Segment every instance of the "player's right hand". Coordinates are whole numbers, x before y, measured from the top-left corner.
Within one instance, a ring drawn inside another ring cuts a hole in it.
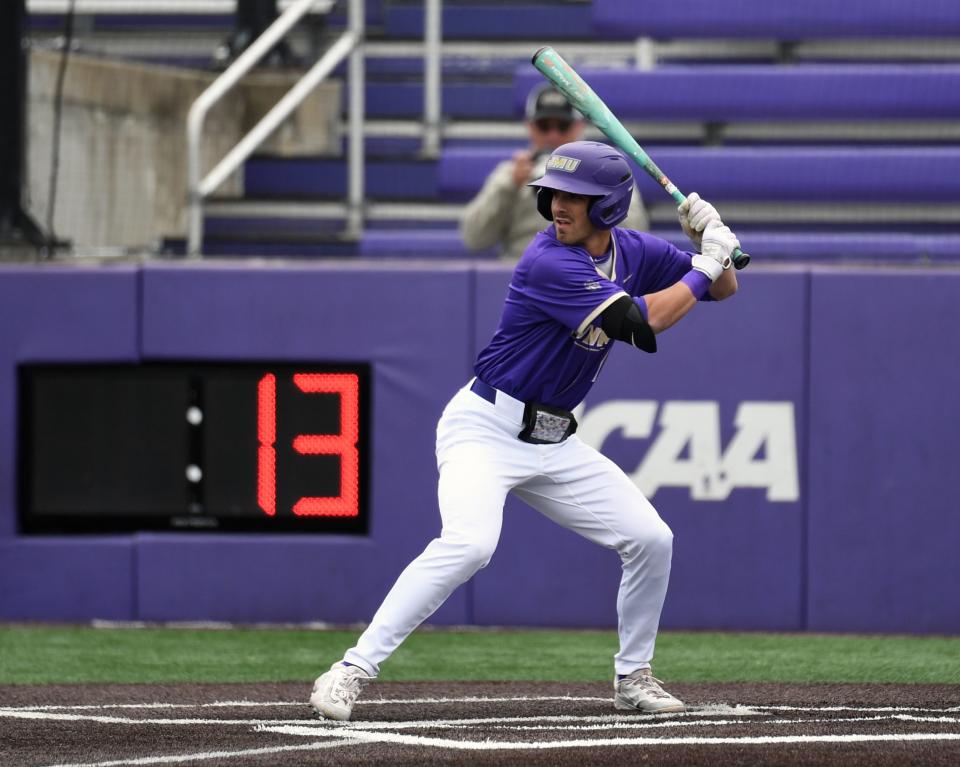
[[[731,254],[740,244],[735,234],[718,219],[709,223],[703,233],[702,242],[702,253],[693,256],[692,261],[693,268],[707,275],[714,282],[722,273],[726,269],[730,268],[732,261]]]
[[[522,150],[515,153],[513,157],[514,164],[513,173],[513,181],[516,187],[520,188],[526,185],[530,180],[533,170],[533,161],[530,152]]]

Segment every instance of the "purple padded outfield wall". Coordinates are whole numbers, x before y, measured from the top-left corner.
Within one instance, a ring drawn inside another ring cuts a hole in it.
[[[7,268],[0,270],[0,618],[78,620],[93,618],[128,619],[135,616],[134,544],[130,537],[28,538],[16,536],[17,363],[27,362],[79,361],[126,362],[137,360],[139,348],[138,272],[134,268],[121,267],[108,269],[27,269]]]
[[[355,622],[368,619],[402,568],[438,533],[434,428],[445,401],[470,377],[473,358],[495,329],[511,273],[503,264],[359,262],[261,266],[239,263],[97,268],[5,268],[0,276],[0,619],[78,620],[105,619]],[[580,413],[580,437],[603,450],[643,488],[675,533],[674,567],[662,625],[668,628],[960,632],[960,502],[952,485],[960,424],[960,290],[960,272],[750,268],[735,300],[702,307],[661,337],[657,356],[616,347]],[[145,360],[370,362],[372,370],[370,529],[366,536],[151,533],[105,536],[26,536],[16,529],[17,363],[87,360],[92,362]],[[509,501],[499,548],[489,566],[455,594],[432,620],[445,624],[615,626],[618,556],[553,525],[519,502]]]
[[[809,628],[819,630],[960,632],[960,495],[956,483],[960,456],[960,275],[917,271],[873,274],[828,272],[813,274],[810,377],[811,398],[810,439],[809,538]]]

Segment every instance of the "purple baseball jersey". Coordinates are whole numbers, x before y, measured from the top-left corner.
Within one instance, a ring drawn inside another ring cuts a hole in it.
[[[493,338],[478,356],[474,372],[484,382],[516,398],[570,410],[580,403],[594,383],[613,343],[601,328],[600,314],[623,295],[637,297],[669,287],[691,270],[691,255],[650,234],[624,229],[612,228],[613,272],[609,278],[597,269],[593,258],[585,248],[560,243],[552,226],[536,235],[515,268],[501,318]]]

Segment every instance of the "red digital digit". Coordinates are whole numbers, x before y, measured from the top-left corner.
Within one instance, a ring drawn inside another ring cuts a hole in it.
[[[293,447],[298,453],[306,455],[336,455],[340,457],[340,492],[339,496],[315,497],[302,497],[294,504],[293,511],[295,515],[311,516],[353,517],[359,515],[359,455],[357,447],[359,436],[359,379],[356,374],[340,373],[298,373],[293,376],[294,384],[305,393],[324,393],[340,395],[340,433],[331,435],[316,435],[300,434],[293,439]]]
[[[276,512],[276,453],[275,449],[277,416],[276,377],[269,373],[262,377],[258,383],[258,467],[257,488],[258,504],[267,515],[274,516]]]

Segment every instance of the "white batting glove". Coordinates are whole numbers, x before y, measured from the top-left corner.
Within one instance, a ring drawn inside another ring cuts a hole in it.
[[[721,222],[719,214],[714,206],[694,192],[688,195],[678,208],[678,216],[681,227],[686,235],[698,250],[701,249],[702,239],[702,234],[711,222]]]
[[[702,236],[702,253],[692,256],[692,265],[694,269],[705,274],[712,282],[719,278],[724,270],[730,268],[732,263],[731,254],[740,244],[734,233],[718,220],[708,224]]]

